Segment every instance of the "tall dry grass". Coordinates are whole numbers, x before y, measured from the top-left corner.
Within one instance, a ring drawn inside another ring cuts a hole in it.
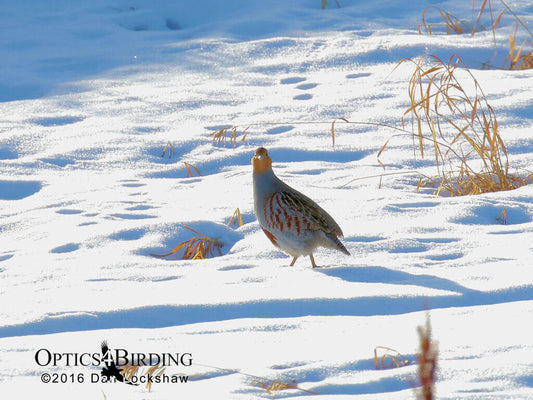
[[[480,3],[473,0],[471,19],[461,19],[446,11],[436,6],[430,6],[424,9],[422,13],[422,23],[418,25],[418,30],[420,34],[433,34],[444,31],[448,34],[469,34],[473,35],[481,31],[491,30],[495,52],[493,58],[482,63],[485,68],[500,68],[514,70],[533,69],[533,34],[523,19],[515,13],[511,7],[503,0],[498,0],[501,6],[498,10],[493,4],[492,0],[485,0]],[[496,37],[496,30],[499,26],[502,18],[507,13],[511,14],[515,21],[511,28],[508,39],[508,45],[507,56],[502,66],[493,65],[493,62],[496,57],[498,51],[498,47]],[[432,23],[428,22],[428,16],[433,13],[437,13],[438,17],[442,22]],[[483,17],[491,24],[489,28],[482,25],[481,21]],[[518,36],[528,36],[520,42]]]
[[[479,83],[470,70],[456,54],[445,63],[435,56],[427,55],[416,60],[408,59],[402,60],[399,64],[410,63],[414,66],[408,85],[408,93],[410,104],[402,119],[404,127],[410,123],[416,148],[423,158],[429,148],[433,153],[439,176],[431,182],[421,180],[420,184],[438,183],[437,195],[445,190],[452,196],[468,195],[514,189],[526,183],[524,179],[510,173],[507,150],[500,133],[495,113],[488,101]],[[387,146],[388,141],[379,152],[378,158]]]

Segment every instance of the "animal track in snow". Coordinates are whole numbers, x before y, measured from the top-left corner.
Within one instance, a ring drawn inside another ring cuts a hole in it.
[[[146,186],[146,184],[142,183],[123,183],[122,186],[125,187],[130,187],[134,188],[139,187]]]
[[[270,129],[265,132],[268,134],[279,134],[283,133],[288,132],[294,129],[294,127],[292,126],[278,126],[280,127],[275,127]]]
[[[442,254],[425,256],[427,260],[428,259],[432,261],[446,261],[455,260],[463,257],[465,255],[462,253],[458,252],[456,253]]]
[[[72,215],[79,214],[83,212],[82,210],[70,209],[63,209],[61,210],[57,210],[56,213],[66,215]]]
[[[280,83],[284,85],[291,84],[296,84],[302,82],[306,80],[306,78],[302,77],[291,77],[287,78],[281,79]]]
[[[353,73],[355,74],[350,74],[346,75],[346,78],[349,79],[354,79],[358,78],[367,77],[371,75],[371,73]]]
[[[116,214],[111,214],[111,217],[121,219],[132,220],[141,219],[145,219],[156,218],[156,216],[143,214],[130,214],[114,213]]]
[[[130,241],[137,240],[141,238],[146,234],[146,230],[144,229],[134,229],[130,230],[126,230],[118,232],[115,233],[110,236],[110,240],[111,239],[119,241]]]
[[[318,84],[314,83],[307,83],[303,84],[296,86],[296,89],[303,90],[309,90],[314,88],[318,86]]]
[[[310,94],[301,94],[303,95],[298,95],[293,97],[294,100],[308,100],[312,98],[313,96]]]
[[[49,251],[52,253],[67,253],[75,251],[79,249],[79,244],[74,243],[71,243],[60,246],[59,246]]]
[[[46,127],[57,126],[62,126],[76,123],[84,120],[84,117],[72,116],[63,116],[61,117],[48,117],[36,119],[32,120],[32,122],[38,125]]]

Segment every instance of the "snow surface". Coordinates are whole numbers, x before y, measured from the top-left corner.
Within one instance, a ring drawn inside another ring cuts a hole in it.
[[[393,69],[402,58],[433,54],[445,59],[458,53],[472,70],[495,109],[512,167],[524,175],[533,163],[533,71],[481,70],[481,63],[493,58],[492,32],[484,31],[473,36],[419,35],[416,28],[425,7],[431,4],[469,19],[472,2],[457,0],[428,2],[396,0],[380,2],[330,1],[324,11],[319,0],[259,1],[26,0],[1,2],[0,24],[0,380],[2,397],[61,399],[79,398],[96,399],[242,399],[294,397],[413,400],[416,383],[417,326],[424,324],[428,308],[439,351],[438,399],[533,399],[533,243],[533,187],[528,185],[513,191],[458,198],[416,192],[417,175],[391,175],[382,179],[357,179],[383,173],[376,154],[395,131],[380,126],[336,124],[336,147],[332,146],[329,122],[339,118],[399,126],[407,104],[408,65]],[[321,249],[315,257],[321,269],[311,269],[307,257],[288,268],[290,258],[271,246],[253,216],[250,159],[256,146],[268,147],[278,176],[320,203],[341,225],[351,257]],[[102,339],[114,346],[141,352],[191,352],[194,366],[170,369],[166,372],[190,374],[189,384],[155,384],[151,387],[99,383],[42,384],[41,373],[99,372],[100,367],[39,367],[33,357],[41,347],[59,353],[98,352]],[[223,256],[199,261],[153,258],[150,253],[164,254],[193,235],[181,223],[224,242]],[[410,140],[393,140],[381,158],[390,173],[416,170],[435,175],[432,159],[414,160]],[[224,126],[256,124],[235,148],[214,145],[208,135]],[[412,363],[397,369],[375,370],[373,355],[375,346],[393,347]],[[250,375],[287,382],[294,379],[300,388],[268,393]],[[526,0],[509,2],[515,12],[531,22],[532,4]],[[496,32],[498,43],[504,47],[513,18],[507,13]],[[237,206],[242,211],[245,225],[237,229],[225,226]],[[202,176],[188,177],[184,161],[198,168]],[[173,156],[161,156],[168,141],[174,145]],[[506,53],[501,50],[492,63],[503,63]],[[502,210],[507,209],[507,224],[500,223]],[[325,121],[329,124],[296,124],[308,121]]]

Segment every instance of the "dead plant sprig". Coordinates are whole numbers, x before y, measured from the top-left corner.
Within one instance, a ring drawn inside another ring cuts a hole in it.
[[[434,33],[438,27],[445,27],[447,34],[463,34],[469,32],[473,35],[477,32],[487,30],[481,23],[482,16],[488,13],[490,20],[490,28],[492,32],[492,39],[494,46],[494,54],[491,59],[482,63],[484,68],[502,68],[514,70],[533,69],[533,49],[528,52],[524,52],[524,47],[528,44],[533,47],[533,34],[524,20],[515,13],[504,0],[499,0],[504,8],[497,14],[493,7],[492,0],[483,0],[480,5],[478,10],[476,10],[476,1],[472,0],[472,22],[470,23],[465,20],[461,20],[450,13],[435,6],[430,6],[424,9],[422,13],[422,23],[418,25],[418,32],[421,34],[425,33],[430,35]],[[496,38],[496,30],[500,24],[502,18],[506,12],[511,13],[515,20],[509,35],[509,49],[508,54],[502,67],[496,67],[491,64],[496,57],[498,50],[498,46]],[[429,11],[436,10],[443,22],[441,23],[429,23],[426,18]],[[517,36],[519,25],[529,34],[529,38],[522,41],[521,45],[517,44]]]
[[[168,141],[163,150],[161,157],[164,157],[168,149],[168,158],[171,159],[174,153],[174,148],[173,144],[169,141]]]
[[[159,258],[167,257],[175,253],[184,248],[186,249],[181,259],[195,260],[196,259],[204,259],[213,257],[217,255],[222,256],[221,248],[223,247],[223,243],[218,239],[209,237],[195,230],[187,225],[182,223],[181,225],[198,235],[188,240],[181,243],[170,252],[162,255],[154,254],[150,254],[153,256]]]
[[[399,352],[389,347],[382,346],[378,346],[374,348],[374,356],[375,366],[377,370],[396,368],[400,368],[409,364],[409,361],[404,358]]]
[[[418,355],[419,376],[421,387],[419,391],[416,392],[417,400],[431,400],[435,399],[434,394],[434,386],[436,378],[436,374],[438,353],[436,345],[433,341],[429,316],[426,317],[426,322],[425,326],[419,326],[418,329],[420,345],[420,351]]]
[[[192,171],[194,170],[198,176],[201,176],[201,174],[198,168],[191,164],[187,162],[183,162],[186,168],[187,172],[187,177],[194,177],[194,175]]]
[[[508,69],[513,70],[518,70],[533,69],[533,50],[532,50],[527,53],[524,52],[524,47],[528,44],[533,48],[533,39],[525,39],[518,48],[517,43],[517,37],[518,23],[515,23],[511,32],[509,36],[509,52],[505,60],[506,63],[509,62]]]
[[[284,381],[276,380],[269,380],[255,379],[249,384],[252,386],[259,387],[265,390],[265,392],[270,393],[290,389],[299,389],[295,380],[293,380],[288,382]]]
[[[235,374],[239,374],[252,379],[250,385],[263,388],[265,391],[270,392],[289,389],[293,389],[310,394],[316,395],[317,393],[299,387],[295,380],[288,381],[284,381],[277,379],[271,379],[243,372],[233,369],[218,367],[210,365],[195,363],[195,365],[210,368]]]
[[[229,136],[229,142],[235,149],[237,145],[238,128],[236,125],[231,127],[226,127],[211,133],[209,136],[212,136],[213,143],[214,143],[218,146],[222,144],[225,148],[228,140],[228,133],[231,132]],[[241,132],[241,136],[240,140],[243,144],[246,139],[248,127]]]
[[[131,381],[133,377],[139,374],[147,377],[146,382],[146,387],[150,392],[152,387],[152,378],[156,378],[161,376],[166,372],[166,367],[159,365],[159,363],[149,366],[144,373],[139,365],[133,365],[129,363],[122,367],[121,374],[129,381]]]
[[[227,225],[229,226],[236,225],[239,227],[243,226],[244,224],[241,213],[239,208],[237,208],[230,219]]]
[[[382,127],[406,133],[410,132],[399,127],[384,123],[365,121],[350,121],[342,117],[340,117],[331,121],[294,121],[262,122],[254,123],[246,125],[246,128],[242,131],[243,135],[240,142],[244,143],[247,135],[247,130],[252,127],[290,125],[331,125],[330,132],[333,147],[335,147],[336,139],[336,125],[340,123],[369,126]],[[213,143],[217,146],[223,145],[225,148],[228,133],[232,131],[229,140],[235,149],[237,142],[237,133],[241,127],[240,125],[234,125],[236,126],[228,127],[211,133],[208,135],[213,137]]]
[[[475,4],[475,0],[472,1],[472,21],[470,22],[456,17],[450,13],[436,6],[429,6],[424,9],[422,13],[422,24],[418,24],[418,30],[420,34],[426,33],[431,35],[435,32],[435,28],[440,27],[444,27],[447,34],[462,34],[469,33],[473,35],[477,32],[484,31],[487,29],[481,24],[481,19],[487,9],[490,16],[490,24],[494,40],[495,42],[495,31],[507,9],[502,10],[495,18],[491,0],[484,0],[476,13]],[[434,10],[436,10],[443,22],[441,23],[428,23],[425,15]],[[478,15],[474,20],[474,14]]]
[[[499,133],[497,120],[493,109],[489,104],[479,83],[460,58],[456,54],[445,63],[435,56],[427,55],[416,60],[404,59],[399,64],[411,62],[415,67],[410,79],[408,89],[410,107],[406,110],[402,119],[404,127],[408,117],[422,158],[425,154],[425,141],[431,142],[441,183],[437,194],[444,188],[452,195],[467,195],[513,189],[525,184],[524,180],[509,173],[507,150]],[[471,87],[468,93],[466,87]]]
[[[417,26],[419,34],[425,33],[423,31],[428,34],[432,35],[436,28],[445,28],[447,34],[451,34],[452,32],[456,34],[463,34],[467,26],[465,20],[460,20],[450,13],[443,10],[438,7],[434,6],[429,6],[423,10],[422,15],[422,23]],[[426,14],[431,10],[436,10],[439,14],[444,23],[428,23],[426,20]]]

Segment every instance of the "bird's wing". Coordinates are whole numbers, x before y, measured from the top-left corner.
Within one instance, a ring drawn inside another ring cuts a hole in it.
[[[268,225],[281,231],[290,230],[295,230],[298,234],[302,229],[317,230],[321,230],[327,233],[332,233],[338,236],[343,236],[342,230],[330,215],[312,200],[306,196],[294,190],[285,190],[274,193],[265,203],[265,218]]]

